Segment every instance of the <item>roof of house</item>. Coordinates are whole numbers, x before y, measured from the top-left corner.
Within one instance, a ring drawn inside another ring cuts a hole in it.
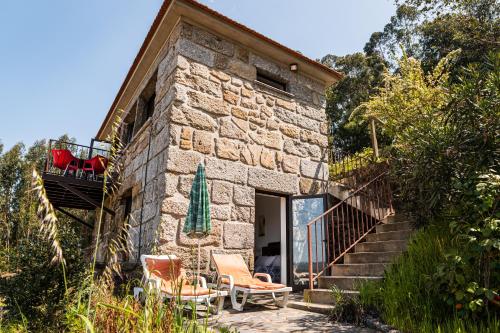
[[[182,16],[187,17],[192,16],[192,18],[203,17],[218,23],[212,26],[217,29],[223,29],[219,32],[223,33],[224,29],[231,29],[248,35],[255,40],[255,43],[259,43],[275,49],[274,51],[293,59],[299,63],[301,69],[312,71],[323,81],[328,85],[332,84],[342,78],[342,74],[329,67],[307,57],[302,54],[283,45],[249,28],[194,0],[164,0],[162,5],[125,78],[95,138],[102,139],[105,131],[110,121],[112,115],[119,106],[124,94],[128,88],[140,65],[148,52],[155,52],[150,50],[150,47],[153,43],[163,25],[170,25],[170,29],[174,26],[178,18]],[[156,42],[156,51],[159,52],[163,43]],[[171,20],[167,20],[170,13]],[[208,22],[204,19],[204,23]]]

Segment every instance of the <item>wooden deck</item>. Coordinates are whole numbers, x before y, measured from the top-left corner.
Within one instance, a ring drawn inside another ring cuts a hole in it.
[[[92,225],[80,219],[65,209],[72,209],[93,210],[101,208],[104,192],[104,185],[103,181],[88,180],[76,178],[72,176],[65,176],[48,172],[43,172],[42,177],[44,182],[44,186],[49,200],[55,209],[85,225],[90,228],[94,228]],[[103,210],[111,215],[115,215],[114,211],[102,205]]]

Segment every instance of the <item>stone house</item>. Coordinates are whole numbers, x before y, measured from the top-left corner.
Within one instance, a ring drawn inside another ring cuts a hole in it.
[[[324,195],[328,181],[327,148],[328,125],[325,113],[325,89],[340,78],[340,74],[192,0],[165,0],[97,135],[97,139],[105,139],[119,110],[124,111],[120,134],[125,147],[122,153],[123,164],[122,183],[117,194],[111,199],[116,215],[107,217],[102,231],[103,239],[109,239],[123,220],[129,216],[134,254],[125,260],[136,262],[138,255],[153,252],[178,254],[189,265],[196,241],[181,233],[188,206],[190,187],[199,162],[205,165],[211,203],[212,233],[201,239],[203,271],[210,270],[209,256],[212,251],[238,252],[248,258],[250,266],[265,267],[264,259],[271,260],[280,280],[298,286],[305,271],[305,224],[326,206]],[[104,252],[105,240],[100,252]]]

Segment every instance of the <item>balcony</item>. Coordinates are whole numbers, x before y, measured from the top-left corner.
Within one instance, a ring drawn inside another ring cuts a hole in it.
[[[71,209],[94,210],[101,207],[104,194],[104,172],[106,169],[110,155],[109,148],[109,143],[92,140],[90,146],[86,146],[73,143],[55,140],[50,140],[47,153],[45,168],[42,174],[45,189],[48,197],[54,208],[88,226],[91,227],[87,222],[82,221],[65,209]],[[114,211],[106,207],[103,207],[104,211],[114,216]]]

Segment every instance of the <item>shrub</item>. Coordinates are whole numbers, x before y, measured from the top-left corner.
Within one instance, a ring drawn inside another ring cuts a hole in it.
[[[447,254],[447,260],[437,267],[437,271],[433,276],[434,289],[450,307],[455,307],[459,316],[477,319],[488,315],[489,303],[499,296],[500,277],[497,273],[500,268],[500,214],[497,207],[500,194],[500,176],[491,173],[489,174],[481,175],[464,183],[458,183],[454,185],[461,194],[450,224],[452,234],[457,241],[457,247]]]
[[[435,275],[438,267],[446,266],[448,253],[453,250],[459,248],[460,243],[455,240],[448,227],[439,221],[421,229],[411,239],[406,253],[396,259],[391,266],[385,273],[384,280],[376,282],[366,282],[360,286],[360,301],[365,309],[375,309],[387,323],[403,331],[414,332],[496,332],[493,328],[498,326],[500,322],[493,313],[485,317],[483,322],[462,317],[459,309],[455,308],[454,303],[450,306],[441,292],[436,289]]]
[[[350,295],[345,292],[334,285],[331,289],[334,300],[335,306],[331,313],[332,320],[338,322],[345,322],[352,323],[356,325],[360,325],[362,323],[365,312],[362,304],[357,296],[358,295]]]
[[[128,285],[118,292],[113,293],[103,278],[99,283],[80,288],[74,296],[72,302],[68,304],[66,311],[65,327],[68,332],[81,332],[86,330],[94,332],[116,332],[133,333],[137,332],[160,333],[179,333],[183,332],[196,333],[211,332],[208,326],[208,312],[204,312],[204,316],[200,318],[198,314],[201,309],[195,310],[197,305],[181,303],[178,299],[162,300],[154,289],[143,293],[141,302],[127,292],[132,288]],[[216,328],[223,332],[238,332],[226,327]],[[90,308],[88,303],[91,287],[92,293]]]
[[[391,267],[386,271],[385,278],[382,282],[369,283],[363,284],[360,288],[360,297],[362,304],[366,307],[377,309],[387,323],[405,331],[416,331],[423,322],[431,322],[436,318],[448,317],[450,313],[439,298],[433,296],[433,292],[428,287],[428,277],[434,273],[436,266],[445,261],[445,252],[451,241],[449,235],[443,227],[437,226],[430,226],[415,234],[410,240],[407,252],[396,259]]]
[[[20,319],[24,316],[29,319],[29,328],[34,330],[42,328],[47,323],[56,323],[60,321],[65,302],[65,284],[72,289],[78,288],[85,271],[83,254],[80,249],[80,238],[70,226],[62,226],[59,230],[65,252],[67,271],[66,278],[59,265],[51,263],[53,258],[51,245],[36,232],[28,239],[21,239],[14,250],[10,253],[8,269],[9,274],[0,279],[0,294],[6,298],[7,317]]]

